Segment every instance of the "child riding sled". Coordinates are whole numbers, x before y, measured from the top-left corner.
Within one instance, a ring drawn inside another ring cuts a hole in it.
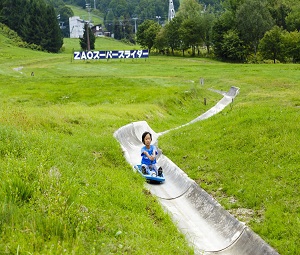
[[[152,140],[152,136],[150,132],[147,131],[142,134],[142,141],[144,145],[146,145],[141,148],[141,157],[142,155],[141,165],[142,173],[145,174],[150,174],[154,172],[156,176],[162,176],[162,169],[160,166],[157,170],[156,161],[156,157],[158,153],[156,147],[157,146],[151,145]]]

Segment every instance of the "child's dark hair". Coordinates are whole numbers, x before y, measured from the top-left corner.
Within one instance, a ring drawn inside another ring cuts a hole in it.
[[[152,136],[150,132],[147,131],[143,133],[142,136],[142,140],[143,144],[145,144],[144,140],[147,134],[148,135],[149,134],[152,141]]]

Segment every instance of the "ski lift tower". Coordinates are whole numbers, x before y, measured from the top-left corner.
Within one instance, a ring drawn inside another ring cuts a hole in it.
[[[173,0],[169,0],[169,6],[168,17],[168,21],[171,21],[175,16],[175,11],[174,7]]]

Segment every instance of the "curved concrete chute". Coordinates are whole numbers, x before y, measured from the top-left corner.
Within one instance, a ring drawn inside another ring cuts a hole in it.
[[[158,198],[162,206],[170,215],[181,231],[194,248],[196,254],[210,255],[214,254],[225,255],[279,255],[276,251],[265,242],[261,238],[230,214],[211,196],[206,192],[193,180],[188,177],[187,174],[168,158],[160,152],[156,161],[163,169],[166,181],[164,183],[156,185],[152,184],[146,184],[150,192]],[[123,126],[114,133],[115,138],[119,141],[125,157],[134,169],[134,165],[139,164],[141,159],[140,150],[143,145],[141,138],[143,132],[148,131],[152,133],[152,142],[157,145],[157,141],[160,136],[174,129],[158,133],[154,132],[145,121],[140,121]],[[233,86],[227,93],[222,92],[223,98],[212,108],[200,116],[190,122],[175,129],[191,124],[197,121],[203,120],[223,110],[226,106],[230,104],[238,93],[239,89]]]
[[[193,183],[193,181],[188,177],[184,171],[183,171],[176,165],[164,155],[159,155],[157,164],[162,167],[164,172],[165,179],[172,179],[172,181],[167,181],[160,185],[156,185],[148,184],[148,188],[152,194],[156,195],[158,198],[166,200],[172,200],[178,198],[182,196],[189,190]]]
[[[207,111],[201,115],[189,122],[178,127],[168,130],[158,133],[159,136],[164,134],[173,130],[175,130],[180,128],[191,124],[196,122],[204,120],[220,112],[227,106],[231,103],[233,103],[234,99],[238,94],[239,92],[239,88],[235,87],[231,87],[229,91],[227,92],[217,92],[223,95],[223,97],[215,106],[211,108]]]
[[[207,250],[220,250],[231,245],[240,236],[246,226],[237,220],[225,210],[207,193],[194,182],[187,191],[182,196],[172,200],[168,200],[160,199],[160,201],[163,206],[170,214],[172,218],[179,228],[186,236],[195,249],[196,253],[200,254]]]
[[[253,232],[250,228],[246,227],[242,232],[240,236],[236,239],[237,240],[228,246],[220,250],[208,251],[207,251],[200,253],[203,255],[280,255],[276,251],[260,238],[257,234]]]

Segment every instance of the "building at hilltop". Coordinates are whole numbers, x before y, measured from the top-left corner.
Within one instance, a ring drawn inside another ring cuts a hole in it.
[[[84,33],[84,25],[85,21],[78,16],[74,16],[69,18],[69,24],[70,34],[70,38],[82,38]]]
[[[70,38],[82,38],[84,33],[84,25],[86,21],[82,19],[81,20],[79,16],[74,16],[69,18],[69,24]],[[103,33],[102,24],[93,25],[91,22],[88,23],[91,29],[95,36],[101,36],[105,33]]]

